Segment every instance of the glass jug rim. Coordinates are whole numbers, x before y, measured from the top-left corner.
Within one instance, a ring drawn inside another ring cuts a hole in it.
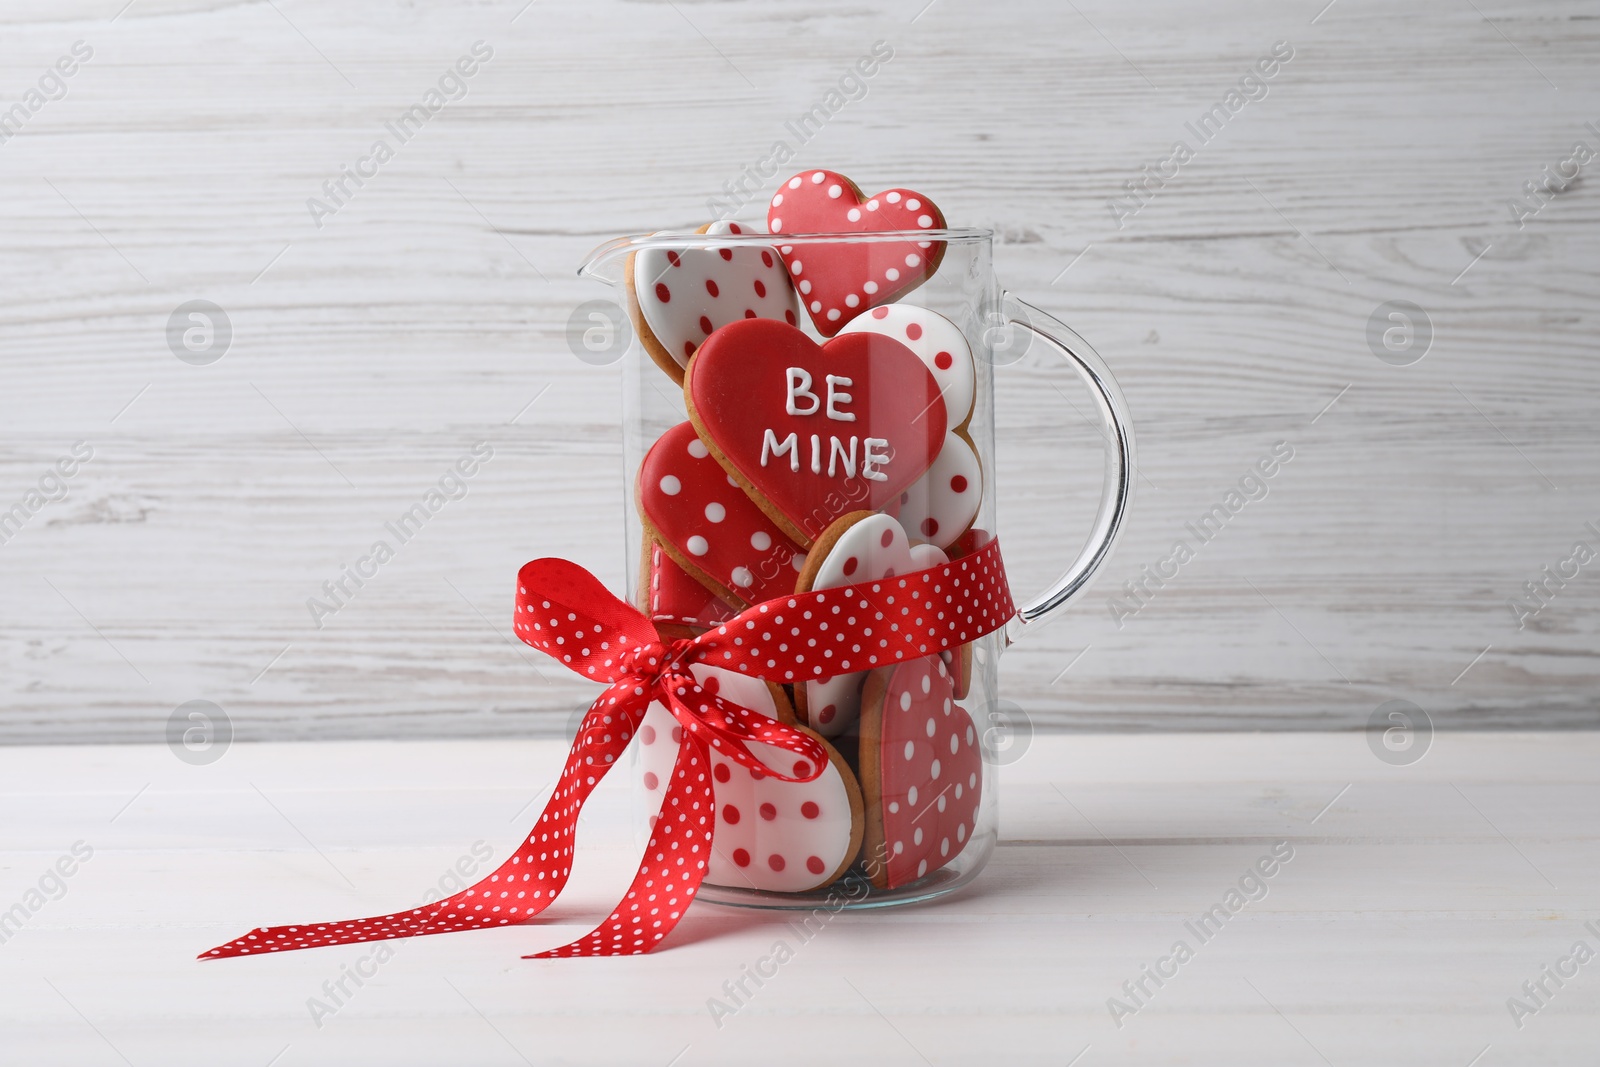
[[[619,236],[603,243],[592,250],[577,271],[578,277],[596,277],[607,281],[601,267],[622,255],[653,248],[680,250],[688,248],[710,250],[728,247],[828,243],[869,244],[899,242],[966,244],[991,240],[994,233],[993,229],[977,227],[874,231],[769,233],[764,230],[716,234],[701,233],[693,230],[669,231]]]

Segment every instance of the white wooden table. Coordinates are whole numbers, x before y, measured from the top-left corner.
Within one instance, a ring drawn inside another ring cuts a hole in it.
[[[887,1063],[1414,1065],[1593,1064],[1600,1037],[1600,959],[1585,965],[1517,1028],[1506,1003],[1581,940],[1600,948],[1586,921],[1600,920],[1600,737],[1566,733],[1441,733],[1419,763],[1395,767],[1375,759],[1361,734],[1040,737],[1003,775],[1002,844],[985,876],[962,898],[926,907],[839,917],[805,944],[776,915],[698,905],[659,955],[617,960],[526,961],[519,956],[577,936],[613,902],[631,874],[626,790],[606,782],[585,815],[571,893],[538,926],[392,942],[393,957],[374,967],[369,945],[200,964],[194,954],[259,924],[354,917],[413,904],[480,841],[500,859],[532,819],[562,753],[556,742],[237,744],[212,766],[183,765],[162,746],[0,748],[0,907],[10,907],[80,840],[94,852],[0,949],[0,1061],[78,1065],[531,1064]],[[1280,841],[1294,852],[1252,901],[1203,945],[1188,927]],[[784,938],[796,954],[719,1028],[707,1004]],[[1117,1027],[1106,1002],[1168,954],[1183,939],[1194,955]],[[348,998],[323,989],[344,979]]]

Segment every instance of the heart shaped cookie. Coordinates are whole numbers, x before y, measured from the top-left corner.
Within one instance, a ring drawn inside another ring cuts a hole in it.
[[[747,495],[711,454],[690,423],[681,423],[664,433],[645,456],[638,474],[636,499],[640,515],[651,536],[680,568],[728,603],[742,607],[792,592],[794,579],[804,563],[805,553]]]
[[[933,545],[945,548],[957,541],[977,517],[982,498],[982,468],[974,446],[963,433],[950,431],[929,470],[885,509],[896,517],[907,531]]]
[[[909,304],[894,304],[872,308],[870,312],[851,321],[838,333],[870,332],[893,338],[911,349],[926,365],[939,385],[952,430],[964,428],[972,416],[976,391],[975,365],[969,344],[958,326],[948,318],[927,308]]]
[[[862,312],[879,305],[893,303],[934,275],[947,247],[941,241],[909,240],[779,244],[778,248],[801,295],[801,300],[819,333],[830,338]],[[940,210],[922,194],[903,188],[890,189],[869,198],[848,178],[832,170],[810,170],[789,178],[772,198],[768,212],[768,228],[773,235],[808,233],[873,233],[943,229],[946,222]]]
[[[640,602],[659,632],[672,638],[692,636],[733,617],[738,610],[711,591],[706,585],[689,575],[652,536],[645,536]]]
[[[675,382],[682,383],[683,369],[696,349],[716,329],[737,319],[762,317],[798,325],[798,307],[795,291],[786,271],[771,248],[756,246],[712,248],[696,247],[687,239],[682,248],[646,247],[630,255],[625,275],[631,318],[648,354]],[[721,220],[696,232],[711,236],[748,232],[737,223]]]
[[[863,511],[846,515],[830,526],[817,540],[796,583],[796,592],[838,588],[876,581],[949,562],[943,552],[930,545],[913,546],[898,522],[889,515]],[[794,688],[797,710],[802,720],[825,737],[838,737],[853,729],[859,716],[861,693],[867,672],[856,672],[827,679],[798,682]]]
[[[697,664],[690,669],[704,689],[812,734],[828,755],[829,766],[811,782],[786,782],[752,771],[713,749],[710,759],[716,810],[707,880],[714,884],[796,894],[828,884],[841,875],[859,853],[863,830],[863,807],[856,779],[838,753],[817,735],[796,724],[782,689],[736,672]],[[682,728],[665,706],[652,704],[641,723],[638,738],[643,785],[658,805],[673,769]],[[793,768],[800,775],[803,762],[787,750],[751,741],[749,751],[771,767]]]
[[[952,861],[970,841],[981,796],[983,766],[976,730],[968,713],[955,703],[950,675],[939,657],[932,656],[872,671],[864,687],[860,725],[859,769],[867,817],[865,855],[882,859],[868,866],[873,884],[885,890],[912,883]]]
[[[819,346],[798,329],[772,320],[746,318],[717,330],[699,349],[689,365],[684,384],[686,404],[697,435],[763,511],[796,543],[809,546],[838,517],[855,510],[880,510],[926,473],[945,441],[947,417],[936,381],[917,356],[894,339],[871,333],[849,334]]]

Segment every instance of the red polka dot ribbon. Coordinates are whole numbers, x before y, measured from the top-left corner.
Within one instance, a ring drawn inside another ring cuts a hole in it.
[[[652,702],[662,703],[682,726],[675,766],[639,870],[617,908],[587,936],[528,958],[641,954],[654,948],[677,925],[706,875],[714,823],[710,755],[713,750],[750,769],[789,782],[814,780],[828,764],[823,748],[804,733],[700,687],[689,668],[696,663],[738,671],[781,684],[881,667],[958,647],[998,629],[1015,613],[996,540],[984,547],[951,563],[859,586],[800,593],[760,603],[696,638],[664,642],[647,616],[613,596],[594,576],[569,561],[548,558],[529,562],[520,571],[515,622],[518,637],[584,676],[609,683],[590,708],[575,739],[558,783],[539,820],[515,854],[485,879],[441,901],[406,911],[363,919],[258,929],[198,957],[210,959],[510,925],[530,921],[558,898],[570,874],[578,815],[591,792],[622,755]],[[750,740],[798,755],[793,777],[759,760],[744,746]]]

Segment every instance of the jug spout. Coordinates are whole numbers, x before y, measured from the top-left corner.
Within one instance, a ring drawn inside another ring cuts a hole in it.
[[[601,244],[591,252],[577,271],[578,278],[597,280],[616,287],[624,286],[624,274],[629,255],[636,248],[636,238],[620,237]]]

